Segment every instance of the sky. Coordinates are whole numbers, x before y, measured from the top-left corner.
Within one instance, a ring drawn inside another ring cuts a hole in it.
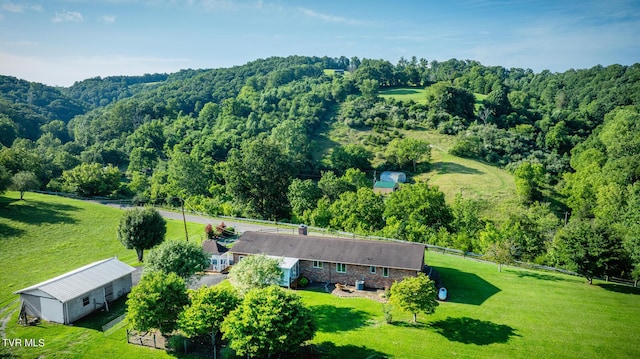
[[[453,58],[475,60],[484,65],[557,72],[616,64],[629,65],[640,62],[640,0],[504,0],[390,1],[362,0],[343,1],[325,0],[56,0],[0,0],[0,74],[55,86],[69,86],[77,81],[98,76],[137,75],[148,73],[171,73],[183,69],[217,68],[241,65],[259,58],[294,55],[384,59],[396,64],[401,57],[443,61]]]

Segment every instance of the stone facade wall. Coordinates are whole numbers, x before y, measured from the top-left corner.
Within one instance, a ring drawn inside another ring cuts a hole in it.
[[[313,261],[300,260],[300,271],[301,275],[313,281],[318,282],[340,283],[354,286],[357,280],[364,280],[365,287],[379,289],[390,288],[394,281],[399,281],[408,276],[416,276],[418,272],[414,271],[389,268],[388,272],[388,277],[383,277],[383,267],[376,267],[376,274],[370,273],[370,266],[364,266],[346,264],[346,273],[340,273],[336,271],[336,263],[330,262],[323,262],[322,268],[313,268]]]

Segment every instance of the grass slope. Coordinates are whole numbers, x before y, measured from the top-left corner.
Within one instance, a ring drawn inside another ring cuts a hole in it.
[[[319,330],[313,341],[326,358],[372,358],[377,355],[401,358],[445,357],[490,358],[638,358],[640,351],[636,338],[640,328],[640,290],[602,282],[589,286],[583,278],[504,267],[502,274],[497,271],[496,265],[429,252],[425,261],[438,270],[450,295],[449,300],[441,304],[433,316],[418,315],[419,324],[410,324],[411,314],[393,310],[394,325],[385,324],[381,303],[361,298],[339,298],[323,292],[297,291],[317,316]],[[1,317],[7,317],[6,338],[43,339],[46,346],[35,348],[16,348],[0,347],[0,357],[15,355],[19,357],[113,357],[158,358],[173,357],[162,351],[126,344],[125,327],[105,336],[100,327],[111,319],[102,315],[87,318],[70,327],[43,322],[36,326],[24,327],[17,324],[18,299],[12,292],[92,261],[115,255],[131,264],[136,264],[135,254],[121,246],[115,238],[115,228],[122,210],[84,202],[51,196],[27,194],[27,201],[17,201],[17,193],[10,193],[5,197],[0,197],[0,239],[2,243],[0,281]],[[169,238],[181,238],[182,231],[181,222],[169,222]],[[201,231],[201,225],[191,225],[189,231]],[[110,315],[117,315],[115,307]]]
[[[17,324],[18,297],[13,292],[95,261],[114,256],[131,265],[139,265],[134,249],[128,250],[117,240],[116,229],[123,210],[87,202],[53,196],[27,193],[24,201],[20,201],[18,192],[9,192],[0,198],[0,264],[0,311],[5,310],[0,317],[12,313],[7,325],[7,338],[33,338],[45,340],[45,346],[40,348],[15,348],[17,355],[31,357],[45,356],[50,357],[88,356],[97,357],[163,357],[161,352],[126,344],[124,327],[106,338],[99,329],[105,322],[83,321],[72,327],[43,322],[35,327],[22,327]],[[184,231],[183,222],[170,220],[167,223],[167,239],[182,239]],[[201,224],[189,224],[188,229],[191,234],[204,231]],[[0,356],[7,347],[0,348]]]
[[[426,260],[439,270],[450,295],[449,300],[440,304],[433,316],[418,315],[418,324],[411,324],[411,315],[394,309],[392,326],[385,323],[381,304],[368,299],[358,298],[338,298],[326,293],[307,291],[299,292],[318,317],[319,331],[313,340],[329,358],[367,358],[379,356],[402,358],[448,357],[484,358],[640,358],[640,348],[637,344],[636,334],[640,328],[640,290],[600,282],[590,286],[582,278],[510,268],[497,272],[496,265],[428,252]]]
[[[444,193],[448,203],[452,203],[456,194],[461,193],[464,198],[471,198],[485,201],[484,211],[480,214],[486,218],[500,221],[518,205],[514,179],[512,175],[498,167],[479,161],[453,156],[447,152],[454,145],[455,137],[441,134],[435,131],[418,129],[412,130],[397,129],[403,136],[422,139],[432,144],[432,153],[431,166],[424,172],[414,174],[412,180],[416,182],[425,181],[437,186]],[[375,132],[370,129],[355,129],[334,121],[327,131],[328,135],[322,138],[322,148],[318,150],[327,154],[330,148],[340,145],[352,143],[363,143],[365,138]],[[384,163],[380,153],[385,149],[379,147],[367,146],[370,151],[377,154],[374,165]]]
[[[398,87],[394,88],[386,88],[379,91],[378,94],[381,97],[386,99],[391,98],[402,101],[408,102],[412,100],[417,103],[426,104],[426,88],[416,87]]]
[[[0,309],[17,298],[12,292],[37,283],[89,263],[114,256],[131,265],[138,265],[135,250],[128,250],[117,240],[116,229],[123,210],[86,202],[53,196],[27,193],[24,201],[18,200],[19,196],[18,192],[9,192],[0,198],[0,241],[2,248],[0,252],[0,261],[2,268],[0,272]],[[167,239],[182,239],[184,231],[182,222],[169,220],[167,224]],[[190,233],[203,232],[202,225],[190,225]]]

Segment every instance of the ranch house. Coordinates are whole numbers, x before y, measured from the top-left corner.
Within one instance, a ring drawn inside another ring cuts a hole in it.
[[[305,235],[306,231],[299,231],[299,235],[263,232],[245,232],[234,245],[231,250],[235,263],[247,255],[262,254],[275,257],[286,258],[286,266],[297,271],[296,275],[289,275],[288,283],[281,283],[288,287],[302,275],[313,282],[338,283],[356,285],[358,281],[366,287],[381,289],[390,287],[392,283],[408,276],[415,276],[424,269],[424,245],[416,243],[396,242],[376,240],[365,240],[311,236]]]
[[[135,269],[114,257],[95,262],[27,288],[14,292],[14,294],[19,294],[22,303],[21,316],[28,315],[52,322],[64,324],[70,324],[98,309],[104,308],[108,310],[109,303],[129,293],[132,287],[132,273]]]

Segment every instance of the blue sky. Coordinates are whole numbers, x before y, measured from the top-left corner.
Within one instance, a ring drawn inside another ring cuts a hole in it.
[[[629,65],[640,61],[640,0],[550,0],[513,1],[505,0],[392,1],[196,0],[0,0],[0,74],[53,85],[68,86],[79,80],[97,76],[130,75],[159,72],[173,72],[186,68],[214,68],[240,65],[252,60],[273,56],[306,55],[386,59],[395,64],[401,57],[443,61],[452,58],[477,60],[485,65],[530,68],[537,72],[547,69],[556,72],[615,63]]]

